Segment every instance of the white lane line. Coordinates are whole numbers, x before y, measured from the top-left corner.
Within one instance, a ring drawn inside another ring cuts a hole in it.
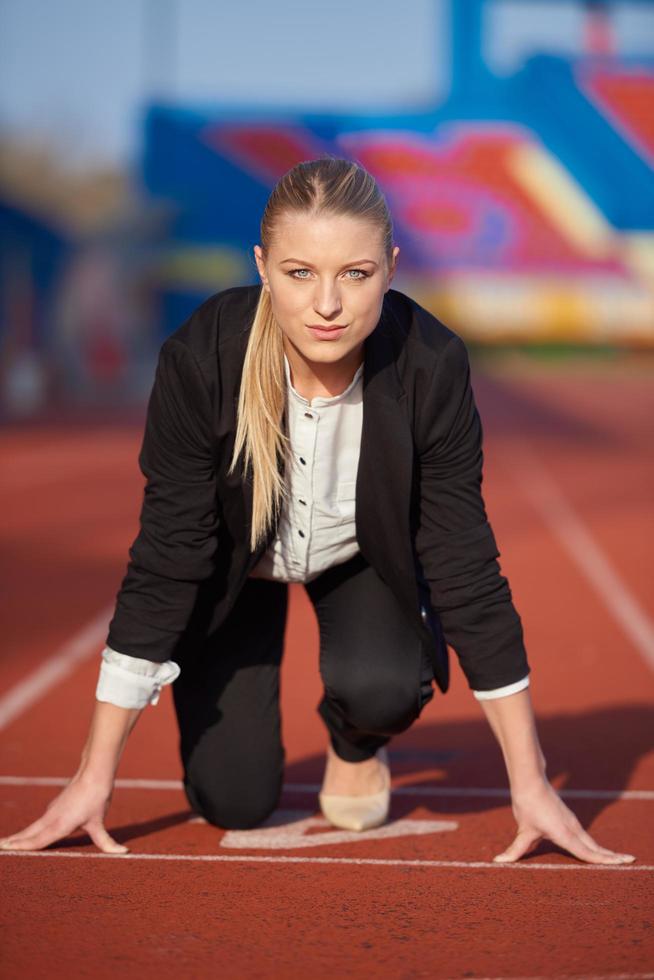
[[[569,871],[618,871],[623,872],[654,871],[654,865],[613,865],[557,863],[521,863],[446,861],[423,859],[385,859],[280,855],[276,856],[200,854],[162,854],[140,853],[112,854],[100,852],[50,851],[13,851],[0,849],[0,856],[43,858],[93,859],[126,861],[130,860],[200,862],[245,862],[254,863],[371,865],[395,867],[425,867],[474,869],[478,868]]]
[[[599,974],[569,975],[557,974],[556,980],[654,980],[654,973],[622,973],[620,974]],[[552,975],[548,976],[528,977],[512,977],[511,980],[552,980]],[[479,980],[506,980],[505,976],[495,978],[479,978]],[[457,980],[457,978],[448,978],[448,980]]]
[[[113,606],[104,609],[44,663],[0,698],[0,730],[4,728],[46,694],[53,686],[71,673],[79,663],[92,655],[105,640],[113,610]]]
[[[510,789],[489,787],[421,786],[399,786],[391,788],[393,795],[404,796],[447,797],[488,797],[510,799]],[[564,789],[556,790],[560,796],[577,799],[607,799],[632,801],[637,800],[654,801],[654,791],[642,790],[616,790]],[[114,782],[115,788],[133,789],[182,791],[183,787],[182,780],[164,779],[145,779],[117,778]],[[72,777],[39,777],[0,775],[0,786],[66,786]],[[291,793],[316,793],[321,789],[320,784],[298,784],[288,783],[283,785],[283,791]]]
[[[443,797],[482,797],[511,799],[511,794],[509,789],[489,787],[461,787],[400,786],[391,788],[393,795],[408,796]],[[572,798],[628,800],[654,800],[654,791],[640,790],[606,790],[562,789],[556,791],[560,796]],[[317,784],[287,784],[283,787],[290,792],[311,792],[318,791],[321,787]]]
[[[654,670],[654,624],[645,610],[630,591],[604,552],[583,523],[561,490],[532,450],[521,440],[515,440],[510,452],[502,451],[507,467],[516,481],[520,483],[529,498],[553,533],[596,591],[607,608],[650,668]]]

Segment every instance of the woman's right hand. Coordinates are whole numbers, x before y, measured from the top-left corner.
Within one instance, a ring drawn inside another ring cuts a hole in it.
[[[125,708],[96,699],[88,736],[82,752],[79,768],[61,793],[52,800],[41,817],[20,831],[0,840],[0,848],[4,850],[39,850],[81,828],[103,852],[117,854],[127,853],[129,848],[116,842],[105,829],[104,820],[111,801],[116,770],[129,734],[142,713],[143,708]]]
[[[4,850],[37,850],[68,836],[79,829],[85,831],[101,851],[114,854],[128,853],[129,848],[116,842],[105,829],[104,820],[111,801],[113,785],[91,779],[83,773],[77,773],[59,795],[52,800],[41,817],[20,831],[0,840],[0,848]]]

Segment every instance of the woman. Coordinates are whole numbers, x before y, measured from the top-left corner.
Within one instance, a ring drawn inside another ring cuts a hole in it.
[[[534,723],[521,622],[497,562],[498,550],[482,499],[482,436],[464,341],[411,299],[390,286],[399,256],[386,203],[372,176],[355,163],[329,157],[296,165],[281,178],[267,202],[255,257],[262,285],[230,288],[209,298],[161,347],[139,462],[147,480],[141,518],[103,653],[94,714],[78,771],[40,819],[2,842],[3,848],[41,849],[81,826],[106,853],[126,852],[105,830],[104,822],[122,749],[144,706],[157,703],[161,686],[172,683],[187,796],[193,808],[218,827],[255,827],[275,809],[282,788],[284,752],[280,736],[279,681],[289,582],[303,582],[318,616],[324,694],[318,709],[330,736],[320,806],[333,825],[361,830],[386,821],[391,797],[386,743],[410,726],[433,695],[433,680],[445,694],[449,681],[447,641],[452,647],[501,747],[509,776],[517,835],[497,861],[516,861],[544,837],[591,863],[624,863],[635,858],[600,847],[550,786]]]

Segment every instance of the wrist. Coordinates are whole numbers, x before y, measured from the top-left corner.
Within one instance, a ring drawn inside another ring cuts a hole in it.
[[[512,794],[526,795],[538,790],[548,783],[545,758],[538,744],[532,743],[520,753],[505,759],[508,777]]]
[[[81,765],[73,778],[74,781],[88,788],[103,792],[108,795],[112,792],[115,775],[115,771],[104,767]]]
[[[78,771],[76,776],[85,782],[97,785],[112,785],[124,749],[129,735],[143,709],[126,709],[109,702],[96,700],[95,708],[88,737],[82,751]]]
[[[542,792],[543,788],[549,787],[549,781],[543,768],[541,771],[535,771],[529,775],[524,775],[519,778],[509,778],[511,796],[514,800],[518,799],[531,797],[535,794]]]
[[[73,778],[77,782],[83,783],[88,787],[112,787],[120,759],[120,751],[113,751],[101,750],[96,746],[90,748],[86,745],[81,755],[78,768]]]

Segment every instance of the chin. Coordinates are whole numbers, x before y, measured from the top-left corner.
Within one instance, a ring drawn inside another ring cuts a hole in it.
[[[350,354],[360,345],[360,341],[354,341],[350,338],[348,343],[346,344],[341,341],[317,341],[307,349],[307,356],[311,356],[323,360],[333,361],[342,359]]]
[[[339,345],[332,343],[328,345],[326,343],[322,345],[316,343],[316,348],[302,351],[303,356],[309,361],[326,364],[331,363],[335,363],[347,357],[351,349],[334,349]],[[329,345],[329,349],[324,349]]]

